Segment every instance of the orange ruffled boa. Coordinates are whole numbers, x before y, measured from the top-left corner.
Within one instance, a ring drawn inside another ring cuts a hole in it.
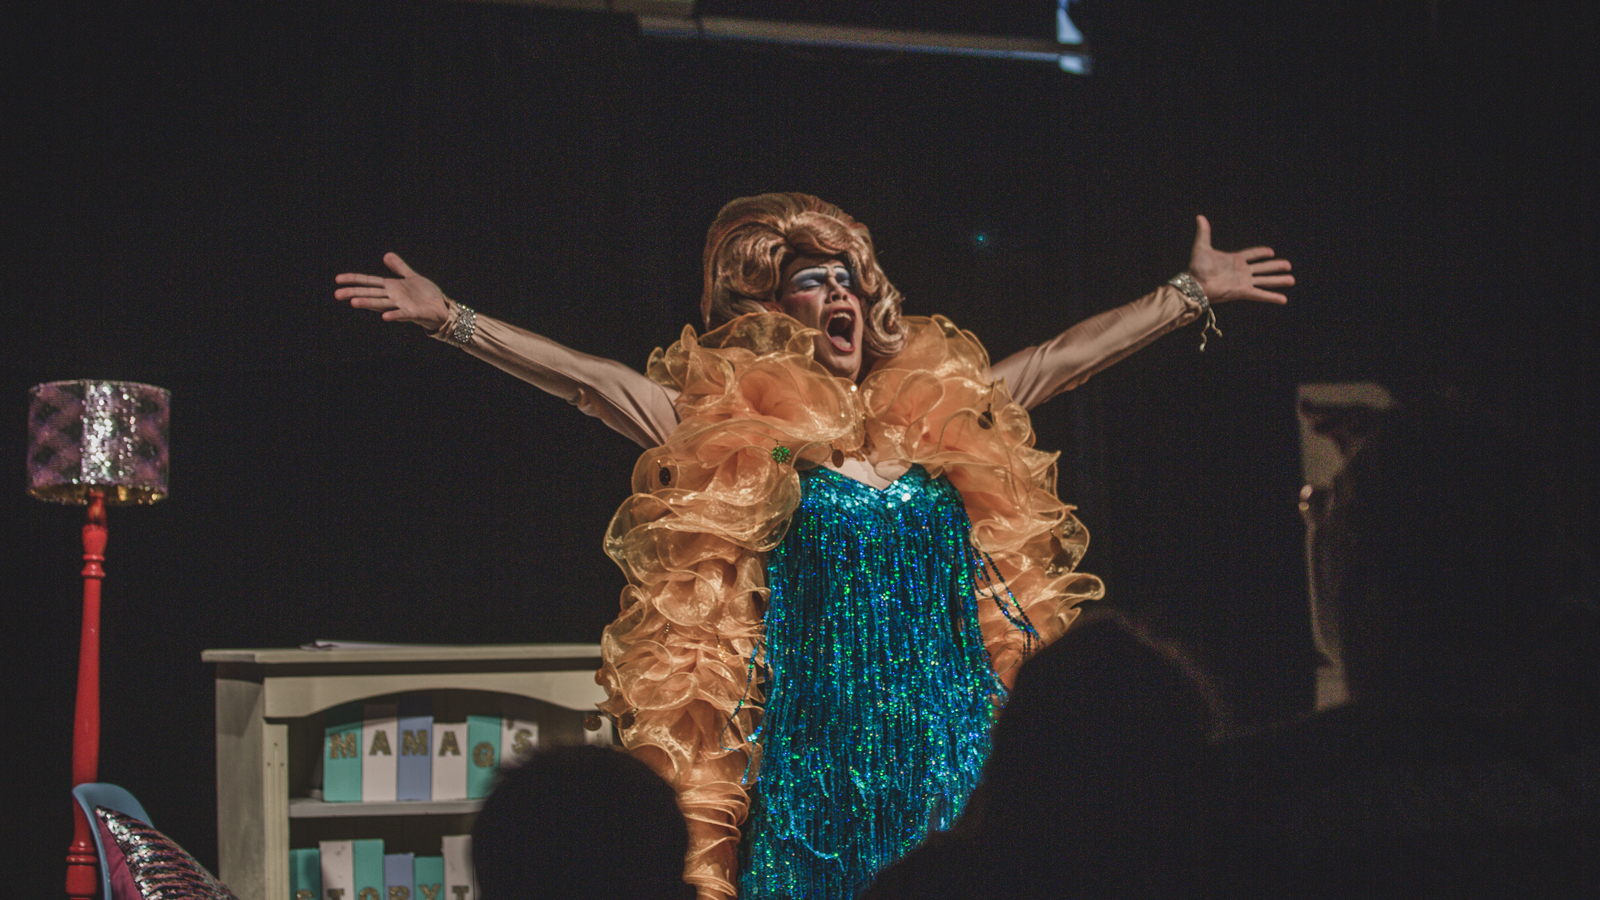
[[[835,453],[871,448],[873,459],[901,459],[949,479],[964,499],[975,545],[991,555],[1017,602],[1046,644],[1060,635],[1077,615],[1077,603],[1104,595],[1099,578],[1075,571],[1089,536],[1055,491],[1056,454],[1036,450],[1028,414],[1011,399],[1003,384],[990,383],[988,356],[976,339],[941,317],[904,319],[909,341],[901,354],[879,362],[858,387],[833,376],[811,358],[815,332],[780,314],[746,315],[699,338],[687,327],[678,343],[651,356],[649,377],[680,392],[680,425],[666,444],[643,453],[633,472],[633,494],[614,515],[604,546],[627,576],[619,617],[603,631],[600,682],[611,697],[601,708],[620,722],[623,746],[674,785],[691,834],[685,876],[704,900],[736,897],[736,855],[749,798],[742,784],[760,769],[760,744],[745,740],[760,723],[761,683],[748,675],[749,661],[761,638],[767,597],[763,556],[781,541],[802,494],[797,470],[819,465]],[[1008,685],[1027,648],[1027,638],[986,598],[978,614],[992,665]],[[777,446],[791,451],[786,462],[773,459]]]

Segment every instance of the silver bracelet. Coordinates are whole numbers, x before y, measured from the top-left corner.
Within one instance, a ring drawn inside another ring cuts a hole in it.
[[[1200,351],[1204,351],[1209,333],[1215,333],[1219,338],[1222,334],[1217,326],[1214,310],[1202,287],[1194,277],[1187,272],[1182,272],[1168,280],[1168,284],[1178,289],[1189,302],[1191,308],[1197,311],[1205,320],[1201,329]]]
[[[475,333],[476,325],[476,314],[474,310],[459,303],[455,303],[457,314],[456,322],[453,327],[442,335],[446,342],[457,347],[466,347],[471,341]]]

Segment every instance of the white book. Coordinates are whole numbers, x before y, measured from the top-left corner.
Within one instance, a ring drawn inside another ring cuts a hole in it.
[[[502,720],[500,758],[500,768],[514,768],[523,764],[531,757],[538,744],[538,722],[506,718]]]
[[[398,707],[392,703],[365,703],[363,709],[362,741],[364,745],[362,763],[362,802],[396,801],[398,745]]]
[[[353,851],[351,840],[323,841],[319,843],[321,883],[323,895],[322,900],[356,900]]]
[[[477,900],[478,895],[475,874],[471,860],[471,835],[447,835],[442,838],[442,855],[444,860],[446,897],[440,900]]]
[[[432,743],[431,796],[433,800],[458,800],[467,798],[467,725],[463,723],[436,723],[433,727]],[[451,900],[447,896],[439,900]]]

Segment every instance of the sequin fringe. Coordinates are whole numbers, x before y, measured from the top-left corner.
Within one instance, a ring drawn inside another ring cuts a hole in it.
[[[988,754],[992,699],[1005,691],[991,670],[977,618],[977,584],[984,579],[969,543],[970,525],[960,495],[949,483],[916,467],[882,492],[823,468],[804,473],[804,496],[784,543],[768,555],[771,604],[766,616],[766,661],[770,669],[762,766],[749,819],[740,894],[741,900],[847,900],[931,831],[947,829],[958,816]]]
[[[1042,642],[1039,633],[1014,595],[995,561],[986,551],[973,546],[972,550],[979,577],[983,583],[980,593],[993,600],[1002,615],[1026,637],[1022,656],[1027,659]]]

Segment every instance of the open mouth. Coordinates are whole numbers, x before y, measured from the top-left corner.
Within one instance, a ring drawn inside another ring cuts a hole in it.
[[[825,325],[825,333],[835,349],[842,353],[848,353],[854,350],[856,316],[852,310],[841,308],[830,314]]]

